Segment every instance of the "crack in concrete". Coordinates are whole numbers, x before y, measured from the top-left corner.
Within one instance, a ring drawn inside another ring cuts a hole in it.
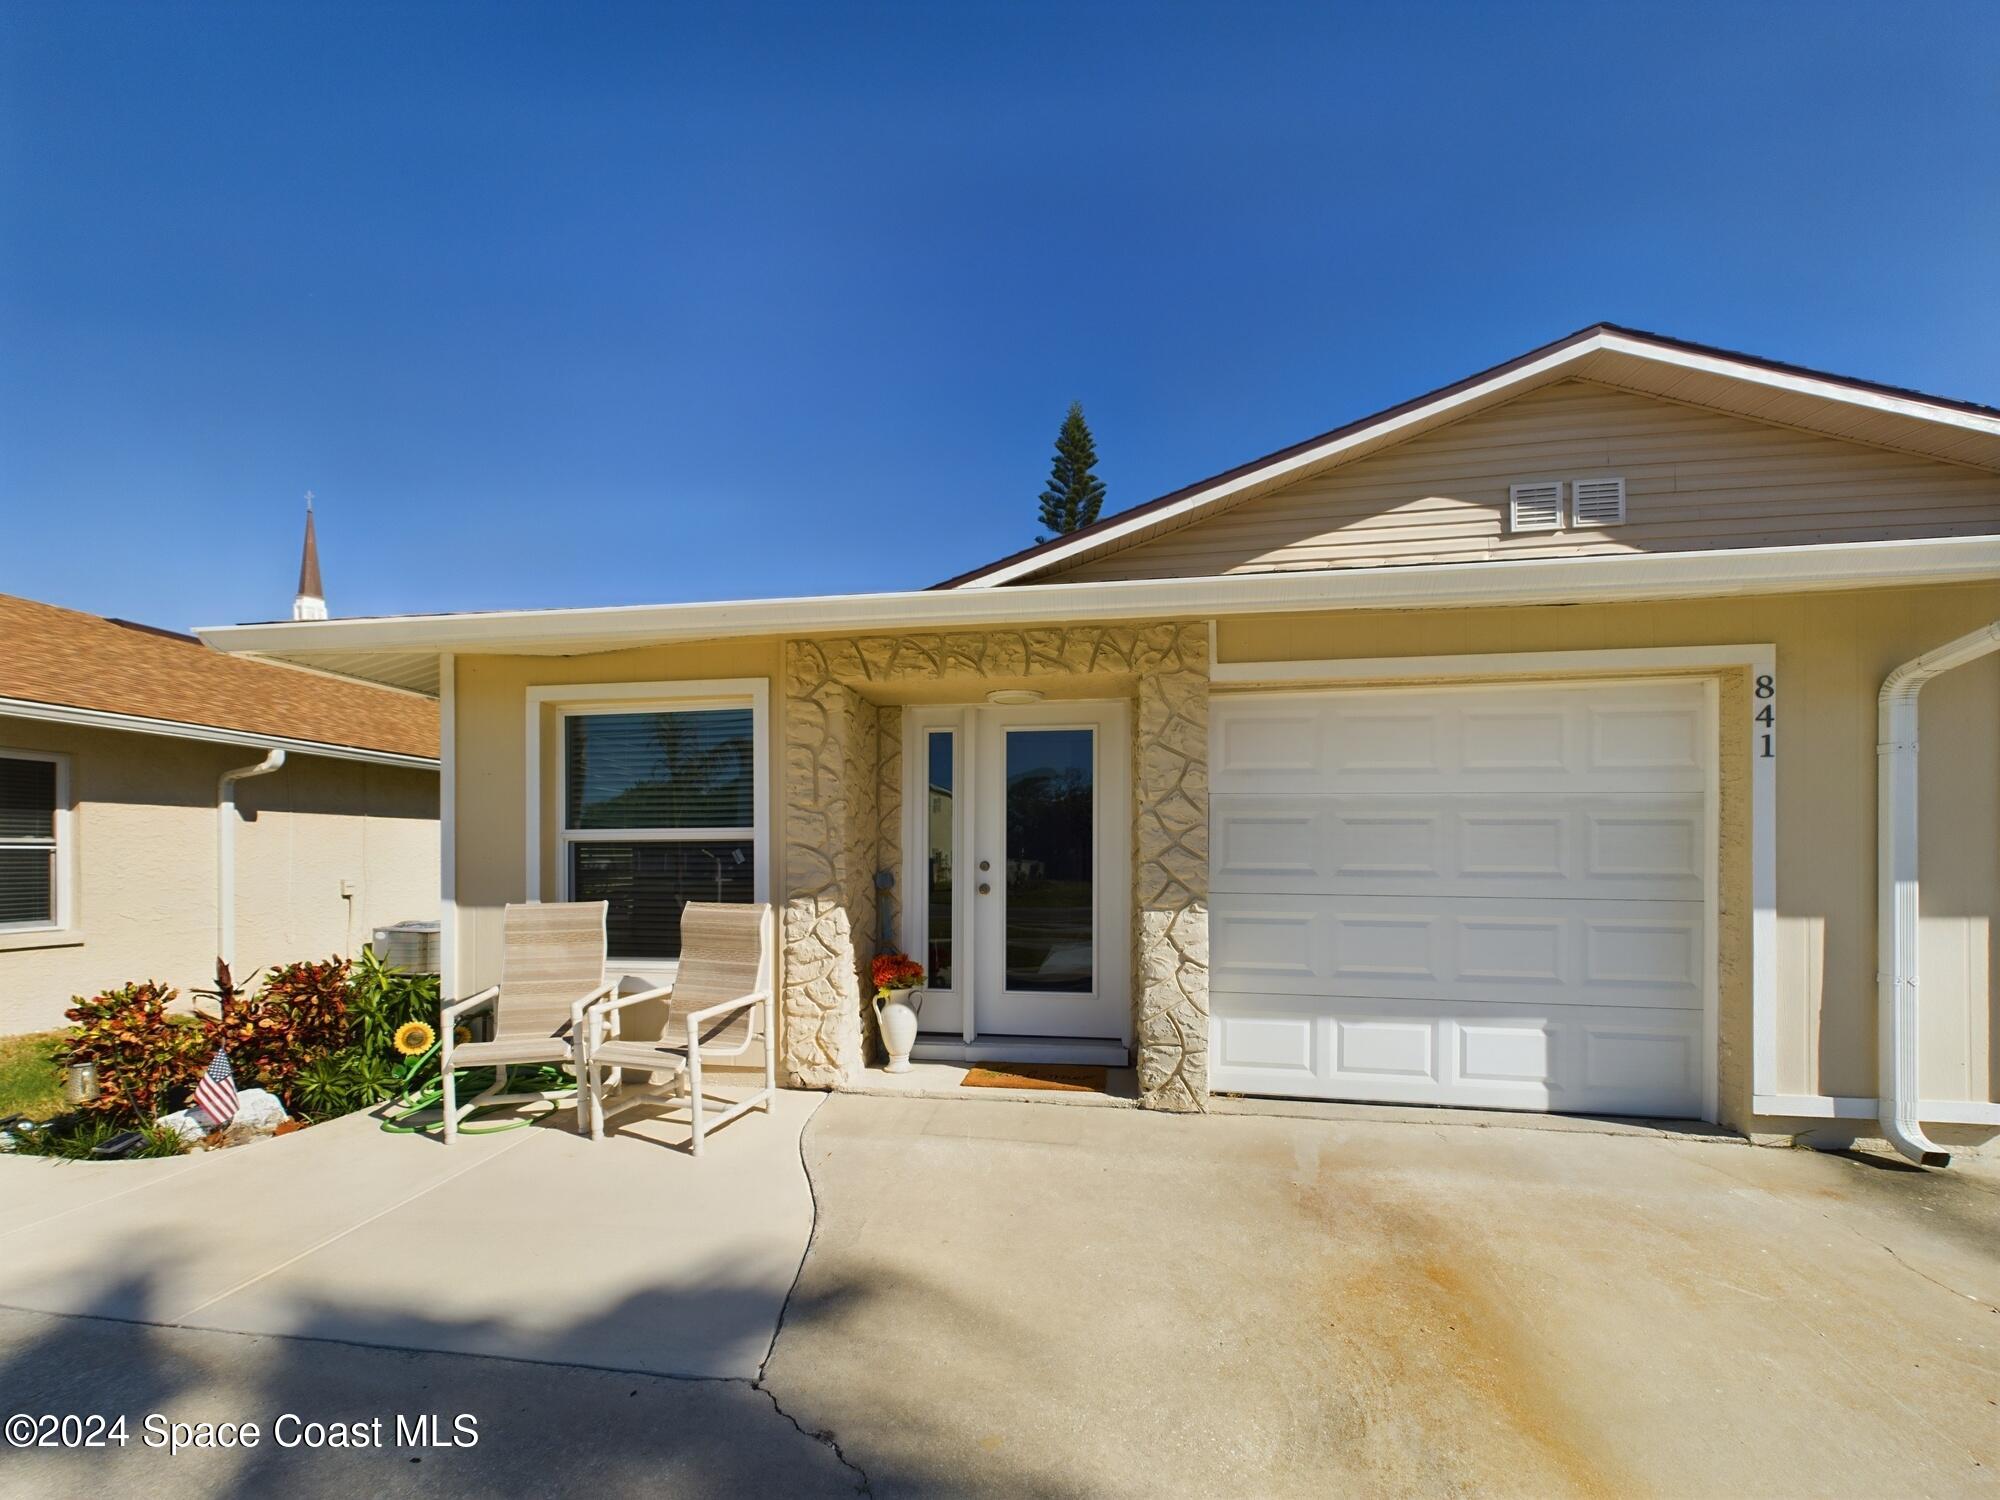
[[[808,1238],[792,1283],[780,1308],[770,1343],[756,1375],[748,1384],[770,1401],[773,1409],[802,1435],[827,1447],[841,1465],[857,1476],[857,1493],[872,1496],[871,1482],[866,1472],[845,1453],[834,1434],[827,1430],[809,1431],[779,1400],[776,1393],[766,1383],[768,1366],[775,1353],[819,1230],[820,1212],[818,1191],[806,1150],[806,1137],[813,1120],[825,1103],[824,1097],[801,1127],[798,1144],[800,1165],[807,1184],[811,1208],[811,1219]]]
[[[1893,1247],[1883,1242],[1873,1241],[1858,1231],[1850,1230],[1867,1242],[1876,1244],[1903,1268],[1940,1289],[1978,1305],[1993,1313],[2000,1314],[2000,1306],[1987,1302],[1981,1297],[1951,1285],[1924,1271],[1906,1259]]]
[[[1941,1290],[2000,1315],[2000,1307],[1975,1294],[1952,1285],[1923,1270],[1908,1260],[1895,1248],[1827,1210],[1809,1208],[1786,1197],[1777,1189],[1726,1170],[1712,1161],[1689,1158],[1699,1166],[1716,1173],[1746,1189],[1763,1194],[1773,1200],[1800,1211],[1813,1213],[1825,1222],[1841,1229],[1864,1243],[1886,1252],[1900,1267]]]

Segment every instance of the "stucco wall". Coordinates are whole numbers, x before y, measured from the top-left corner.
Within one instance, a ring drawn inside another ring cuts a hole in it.
[[[457,820],[455,830],[459,952],[463,970],[458,988],[465,994],[499,981],[502,909],[507,902],[526,899],[525,778],[526,772],[526,693],[531,686],[758,678],[772,680],[772,734],[782,736],[782,702],[775,686],[782,662],[781,643],[770,638],[647,648],[574,657],[459,656],[456,661]],[[556,780],[546,777],[542,799],[543,889],[554,899]],[[781,759],[773,754],[769,792],[774,854],[783,836],[783,811],[777,785]],[[557,767],[556,712],[542,714],[543,766]]]
[[[65,753],[70,758],[75,912],[74,929],[56,940],[29,934],[0,934],[0,1034],[57,1027],[72,996],[151,977],[188,992],[212,981],[216,939],[216,795],[223,770],[256,763],[259,753],[242,747],[0,718],[0,746]],[[237,951],[239,968],[357,951],[379,924],[438,916],[437,773],[293,754],[281,770],[239,785]],[[341,898],[341,880],[352,885],[352,901]]]
[[[1384,657],[1775,642],[1778,655],[1778,1090],[1787,1094],[1875,1095],[1875,706],[1882,677],[1904,660],[2000,616],[2000,587],[1984,584],[1747,599],[1521,609],[1246,617],[1220,622],[1218,655],[1222,661]],[[2000,1071],[1993,1020],[1994,916],[2000,908],[2000,659],[1990,658],[1938,680],[1922,696],[1922,1088],[1925,1098],[1991,1099]],[[1748,990],[1729,936],[1747,908],[1747,839],[1729,837],[1729,786],[1740,775],[1724,757],[1723,1042],[1724,1115],[1746,1125],[1747,1070],[1734,1065],[1748,1048]],[[1723,734],[1740,748],[1748,727],[1724,692]]]
[[[2000,616],[2000,585],[1959,586],[1752,599],[1559,608],[1259,616],[1221,620],[1217,631],[1223,661],[1442,655],[1775,642],[1778,651],[1778,1090],[1784,1094],[1874,1096],[1874,699],[1883,675],[1902,660]],[[467,988],[498,976],[498,906],[523,893],[523,695],[530,684],[763,677],[771,680],[773,899],[786,901],[789,851],[823,847],[853,866],[835,884],[856,884],[842,958],[851,967],[875,929],[873,869],[896,865],[894,783],[882,780],[899,704],[976,701],[995,686],[1037,686],[1054,698],[1132,693],[1138,750],[1187,738],[1194,719],[1163,700],[1151,729],[1135,672],[1101,660],[1086,670],[979,659],[979,636],[942,637],[940,654],[859,669],[852,771],[863,790],[833,843],[788,826],[787,747],[806,750],[789,715],[784,642],[772,639],[667,647],[578,658],[461,658],[458,667],[459,822],[457,847]],[[1943,677],[1923,695],[1923,1091],[1927,1098],[1991,1099],[2000,1076],[2000,1029],[1993,1026],[1994,914],[2000,907],[2000,658]],[[1740,673],[1721,691],[1720,1078],[1724,1118],[1749,1126],[1748,722]],[[1153,829],[1156,848],[1206,851],[1204,764],[1173,826]],[[1159,1025],[1185,1032],[1184,1056],[1205,1039],[1205,1006]],[[1164,998],[1173,986],[1145,968],[1144,935],[1134,987],[1150,981]],[[1205,950],[1193,943],[1184,958],[1205,975]],[[975,654],[962,662],[942,652],[943,642]],[[1205,884],[1186,900],[1205,911]],[[1135,766],[1135,797],[1149,773]],[[860,1032],[840,1037],[843,1056]]]

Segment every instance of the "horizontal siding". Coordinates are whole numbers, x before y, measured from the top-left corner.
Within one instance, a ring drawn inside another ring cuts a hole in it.
[[[1083,581],[1655,551],[1678,551],[2000,533],[2000,475],[1756,422],[1574,379],[1548,387],[1377,455],[1305,480],[1203,521],[1053,575],[1047,581]],[[1618,475],[1627,479],[1627,523],[1618,527],[1511,535],[1504,530],[1509,485],[1517,481]]]

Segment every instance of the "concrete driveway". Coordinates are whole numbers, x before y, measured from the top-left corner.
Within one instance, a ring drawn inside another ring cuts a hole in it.
[[[2000,1459],[2000,1183],[1990,1167],[1925,1175],[1885,1162],[1630,1134],[1468,1126],[1449,1113],[1410,1123],[1263,1117],[1188,1119],[1035,1103],[785,1095],[777,1122],[732,1126],[702,1162],[629,1141],[629,1170],[596,1176],[613,1157],[552,1130],[521,1131],[457,1153],[339,1125],[191,1166],[71,1168],[1,1160],[0,1303],[41,1310],[0,1313],[0,1404],[10,1410],[127,1412],[135,1438],[123,1452],[0,1454],[0,1493],[411,1494],[678,1493],[1100,1495],[1993,1493]],[[477,1415],[477,1448],[206,1450],[172,1457],[140,1447],[136,1425],[149,1410],[190,1420]],[[246,1285],[227,1240],[258,1203],[298,1205],[284,1245],[246,1228],[269,1266]],[[718,1213],[742,1239],[723,1252],[690,1249]],[[806,1208],[799,1128],[818,1216],[800,1269]],[[222,1248],[204,1253],[197,1218],[220,1208]],[[416,1192],[401,1173],[421,1158],[438,1179]],[[499,1306],[484,1288],[529,1288],[525,1306]],[[28,1197],[52,1210],[17,1224]]]
[[[1989,1167],[1927,1175],[1891,1162],[1630,1134],[1469,1127],[1447,1111],[1422,1124],[1286,1118],[1171,1118],[1123,1110],[835,1098],[806,1137],[820,1210],[813,1249],[764,1380],[786,1411],[808,1429],[829,1429],[878,1495],[932,1492],[1069,1495],[1843,1495],[1992,1493],[2000,1476],[2000,1185]]]

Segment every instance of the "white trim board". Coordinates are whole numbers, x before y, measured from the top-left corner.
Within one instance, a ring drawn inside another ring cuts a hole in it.
[[[459,997],[460,964],[458,946],[458,917],[456,894],[456,666],[454,654],[442,653],[439,659],[439,699],[440,773],[439,800],[440,989],[447,1002]]]
[[[723,637],[911,628],[938,629],[1044,621],[1083,622],[1189,616],[1455,607],[1487,607],[1770,595],[1826,590],[1989,581],[2000,577],[2000,537],[1979,536],[1655,553],[1326,569],[1184,578],[718,602],[205,627],[201,638],[221,650],[353,668],[350,675],[368,678],[370,660],[398,653],[433,655],[440,651],[564,655],[636,644]]]
[[[67,724],[264,749],[284,749],[288,752],[386,765],[436,770],[441,763],[435,758],[329,743],[72,706],[0,697],[0,717]]]
[[[1633,672],[1695,673],[1744,668],[1750,681],[1749,724],[1751,876],[1752,1092],[1763,1097],[1777,1094],[1777,814],[1778,724],[1765,728],[1753,719],[1759,701],[1768,701],[1781,717],[1776,645],[1768,642],[1730,645],[1258,662],[1210,662],[1211,683],[1218,687],[1268,687],[1519,678],[1610,677]],[[1716,1111],[1716,1043],[1712,1031],[1720,1025],[1719,1002],[1710,1015],[1710,1066],[1705,1088],[1712,1118]],[[1716,981],[1717,914],[1711,905],[1709,929],[1711,983]],[[1760,678],[1771,684],[1769,699],[1757,699]],[[1771,735],[1771,755],[1761,755],[1763,735]],[[1710,817],[1718,816],[1719,797],[1711,798]],[[1719,895],[1711,881],[1710,903]],[[1721,704],[1714,707],[1719,731]]]
[[[1875,1097],[1759,1094],[1752,1097],[1753,1114],[1760,1117],[1873,1121],[1880,1120],[1880,1102]],[[1916,1105],[1917,1118],[1926,1124],[2000,1125],[2000,1103],[1981,1101],[1923,1100]]]

